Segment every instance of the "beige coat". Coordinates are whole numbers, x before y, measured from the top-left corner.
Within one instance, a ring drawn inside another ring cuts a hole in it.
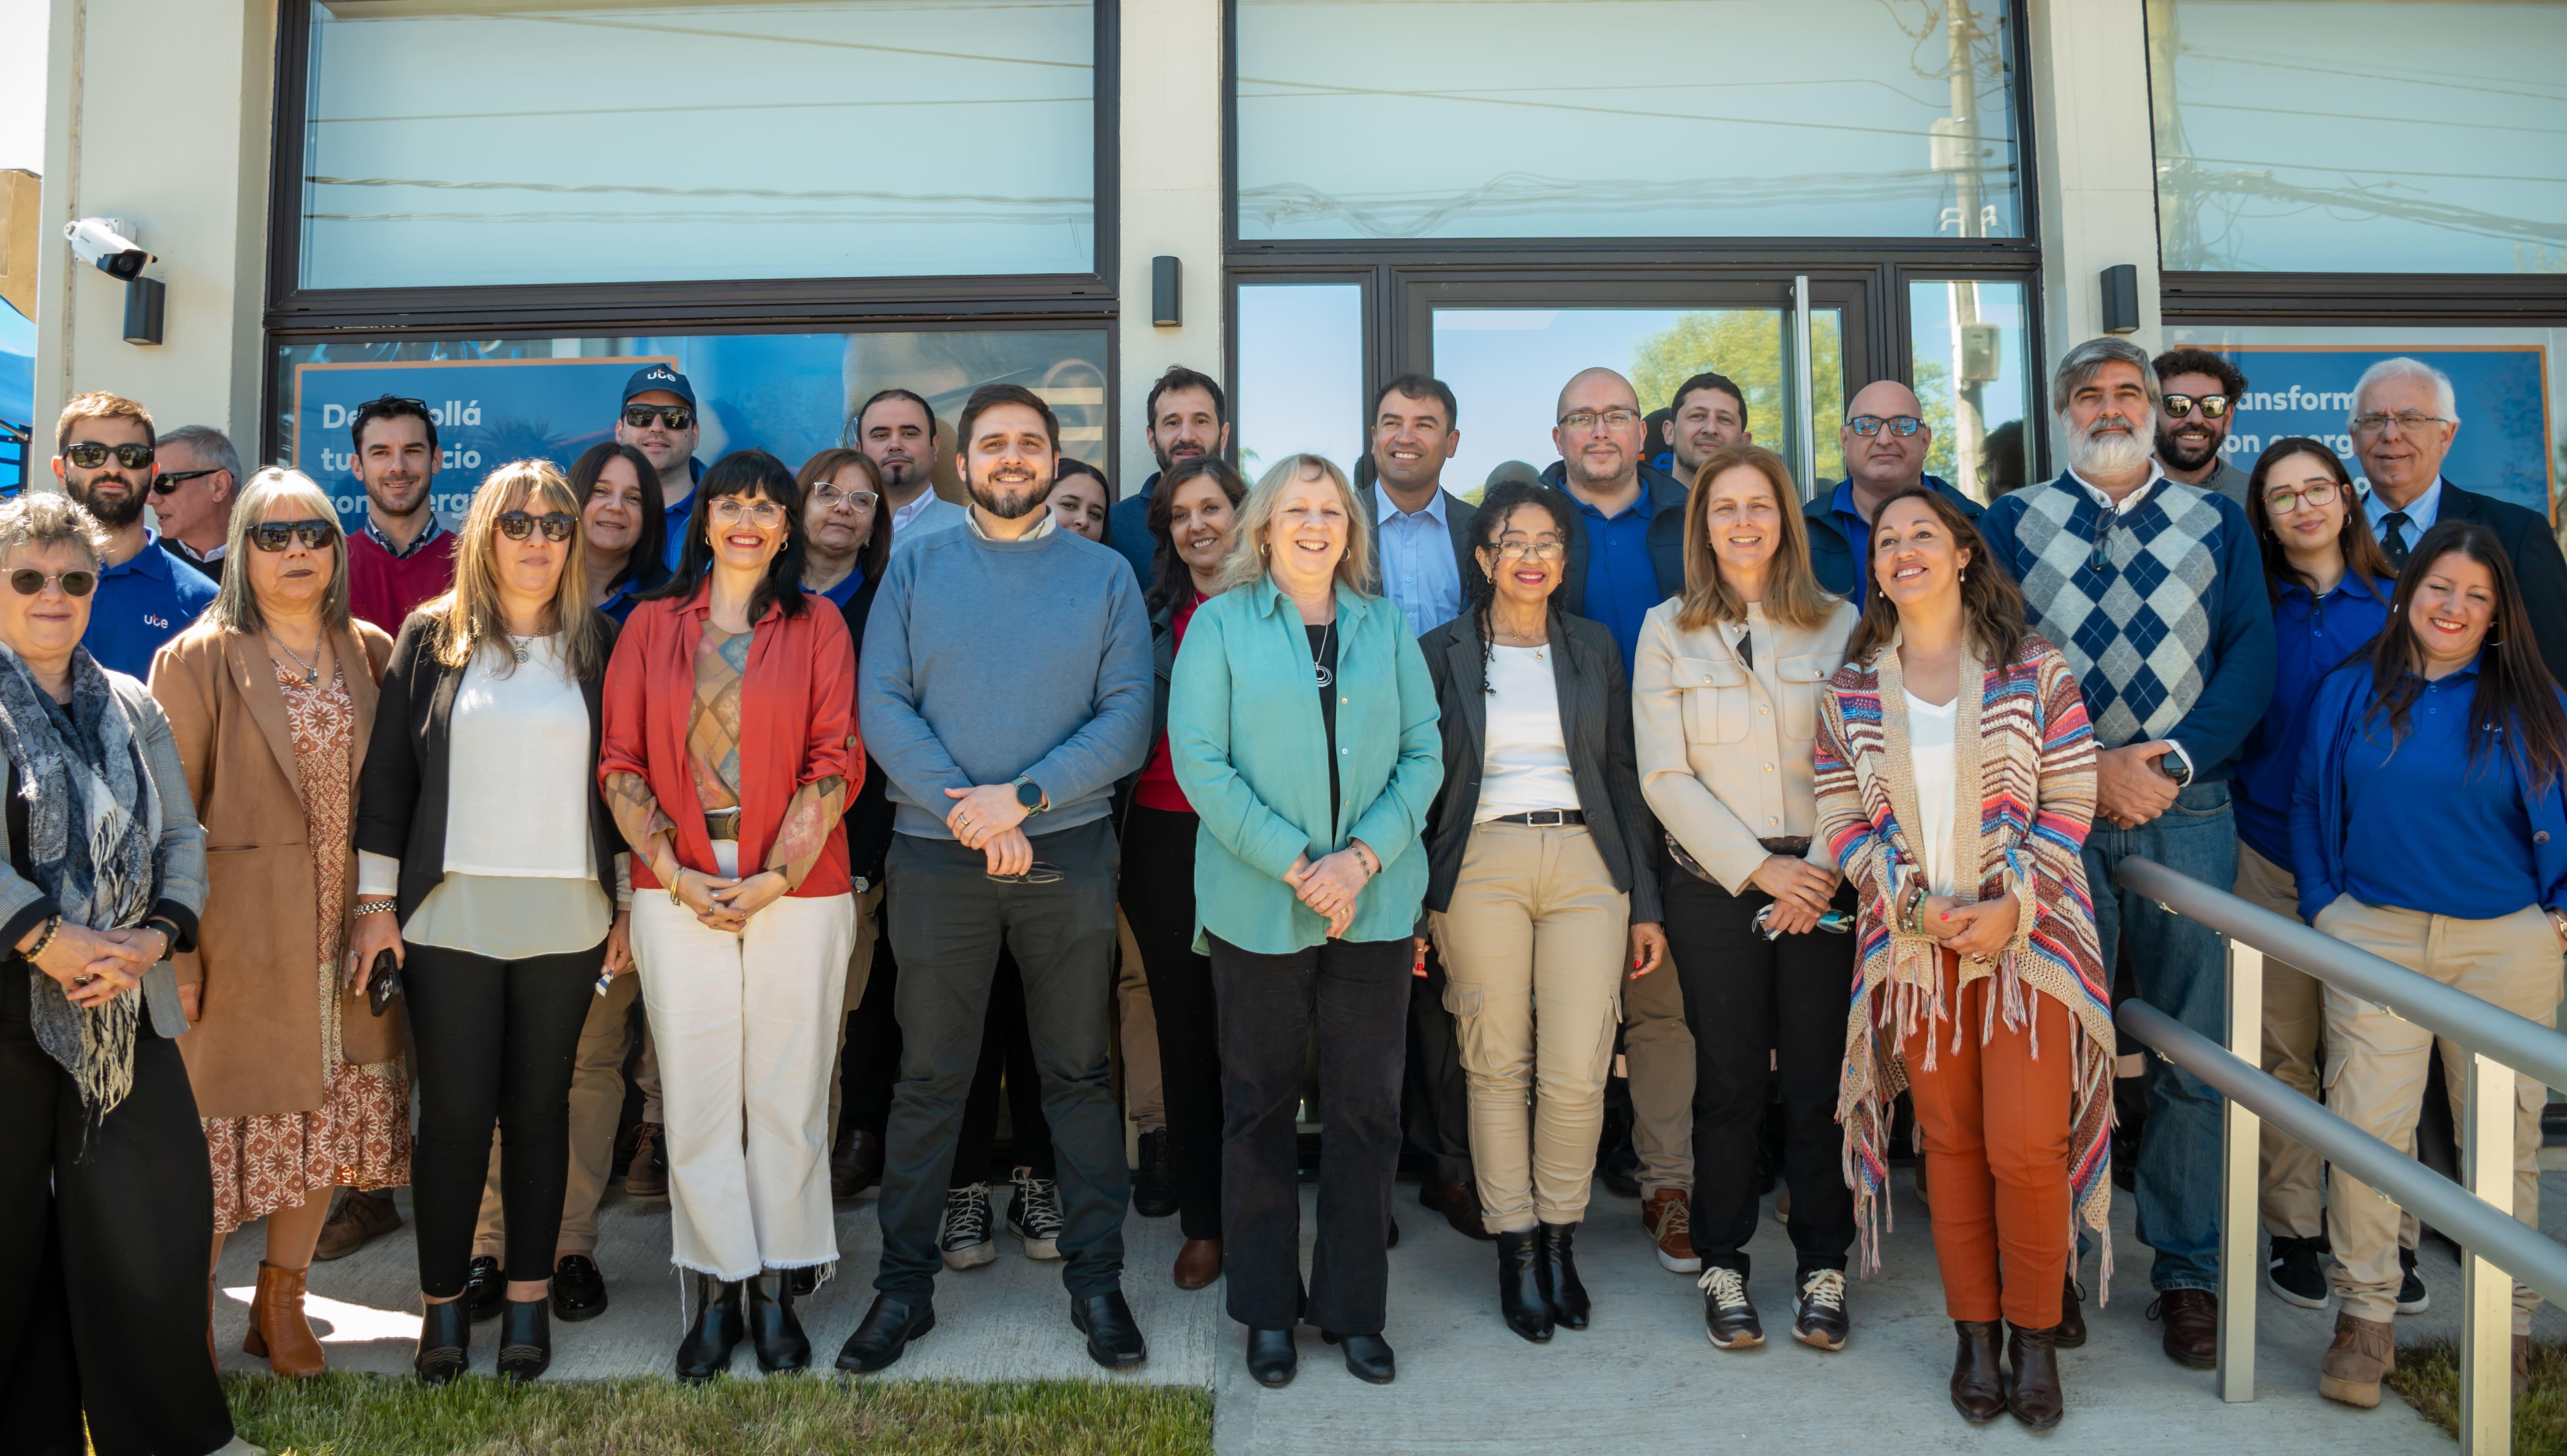
[[[357,879],[353,840],[318,847],[308,842],[295,750],[284,701],[262,639],[220,630],[208,619],[169,643],[156,658],[149,686],[167,718],[205,835],[208,890],[195,952],[174,958],[179,983],[201,985],[199,1019],[179,1041],[202,1118],[309,1112],[324,1102],[323,1031],[314,984],[321,940],[313,906],[317,854],[342,855],[352,891]],[[380,629],[358,622],[331,637],[355,710],[351,796],[371,735],[381,676],[393,643]],[[389,1059],[402,1048],[398,1016],[375,1018],[362,995],[342,995],[343,1058],[358,1065]]]

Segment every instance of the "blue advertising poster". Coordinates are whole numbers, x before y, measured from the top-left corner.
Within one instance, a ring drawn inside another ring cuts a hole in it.
[[[33,391],[36,338],[35,325],[6,301],[0,301],[0,494],[21,488],[30,464],[50,456],[51,440],[49,432],[44,454],[39,454],[33,439]]]
[[[2548,447],[2546,350],[2535,344],[2447,347],[2330,347],[2227,345],[2204,346],[2230,359],[2249,379],[2223,451],[2240,470],[2249,469],[2264,445],[2281,437],[2309,436],[2329,443],[2368,489],[2350,432],[2353,389],[2364,371],[2381,360],[2400,356],[2418,359],[2451,377],[2460,422],[2442,475],[2457,485],[2523,506],[2555,522],[2553,479]]]

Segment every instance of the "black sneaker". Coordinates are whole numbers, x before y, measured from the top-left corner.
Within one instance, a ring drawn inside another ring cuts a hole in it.
[[[468,1267],[466,1287],[462,1298],[468,1309],[470,1319],[475,1322],[497,1316],[504,1309],[506,1284],[499,1261],[493,1257],[484,1256],[471,1259]]]
[[[2413,1314],[2424,1312],[2430,1308],[2430,1294],[2417,1272],[2417,1254],[2415,1250],[2401,1247],[2400,1258],[2402,1280],[2397,1299],[2396,1311],[2401,1314]]]
[[[1027,1259],[1045,1261],[1060,1259],[1056,1243],[1064,1227],[1055,1180],[1033,1176],[1029,1169],[1018,1168],[1009,1175],[1013,1190],[1006,1222],[1008,1232],[1022,1241],[1024,1255]]]
[[[1747,1294],[1744,1278],[1736,1271],[1718,1265],[1707,1265],[1697,1283],[1705,1298],[1704,1314],[1707,1338],[1715,1347],[1726,1350],[1762,1347],[1764,1336],[1758,1314]]]
[[[1801,1342],[1826,1351],[1842,1350],[1850,1334],[1850,1319],[1846,1305],[1847,1283],[1843,1271],[1820,1268],[1804,1275],[1797,1290],[1793,1337]]]
[[[2324,1270],[2319,1239],[2276,1235],[2271,1238],[2267,1270],[2267,1285],[2272,1293],[2290,1305],[2313,1310],[2325,1309],[2329,1303],[2330,1289]]]
[[[1171,1155],[1171,1135],[1165,1128],[1141,1132],[1139,1139],[1140,1164],[1132,1183],[1132,1205],[1135,1212],[1146,1218],[1166,1217],[1179,1211],[1179,1199],[1174,1189]]]
[[[994,1236],[992,1207],[987,1190],[977,1183],[968,1187],[948,1190],[937,1242],[947,1269],[960,1272],[993,1264],[997,1256]]]

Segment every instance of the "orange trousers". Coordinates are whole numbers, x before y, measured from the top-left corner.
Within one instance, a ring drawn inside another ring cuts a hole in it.
[[[2065,1008],[2047,996],[2032,997],[2042,1055],[2034,1057],[2031,1028],[2010,1029],[2000,1019],[1985,1044],[1978,1032],[1992,979],[1975,980],[1956,1000],[1948,996],[1956,964],[1947,952],[1940,972],[1955,1020],[1939,1023],[1934,1069],[1925,1071],[1925,1027],[1901,1041],[1926,1166],[1932,1236],[1951,1319],[1973,1321],[2005,1320],[2031,1330],[2058,1325],[2072,1245],[2069,1165],[2073,1076],[2070,1018]]]

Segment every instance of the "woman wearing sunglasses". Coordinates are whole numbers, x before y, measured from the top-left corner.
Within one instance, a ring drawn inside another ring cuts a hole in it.
[[[320,1374],[326,1361],[302,1311],[305,1281],[336,1185],[379,1191],[412,1182],[408,1083],[397,1020],[375,1017],[344,971],[357,867],[352,815],[392,639],[349,614],[345,540],[330,498],[302,472],[270,467],[251,477],[233,514],[223,558],[233,563],[211,608],[155,660],[151,690],[169,719],[200,823],[222,852],[208,858],[209,901],[179,995],[196,1029],[181,1041],[208,1145],[214,1190],[214,1260],[229,1232],[263,1218],[265,1250],[243,1348],[286,1377]]]
[[[495,1368],[504,1378],[535,1379],[550,1364],[549,1286],[568,1171],[568,1097],[578,1037],[601,974],[630,970],[624,915],[617,909],[620,841],[594,784],[602,683],[616,634],[613,622],[590,608],[575,494],[550,462],[520,459],[495,469],[475,495],[457,543],[455,585],[407,620],[387,669],[360,783],[358,905],[347,974],[358,992],[396,965],[413,1034],[421,1107],[413,1196],[424,1314],[415,1373],[437,1384],[468,1368],[467,1273],[495,1126],[503,1126],[500,1183],[506,1230],[505,1301]]]
[[[791,470],[762,450],[727,454],[705,473],[676,577],[630,617],[608,675],[600,778],[632,856],[635,929],[662,1073],[675,1265],[693,1275],[694,1316],[675,1357],[681,1379],[706,1380],[725,1371],[744,1331],[767,1371],[807,1368],[810,1345],[793,1311],[793,1271],[826,1271],[838,1258],[828,1178],[828,1083],[857,922],[841,816],[865,769],[854,714],[854,653],[842,616],[802,590],[801,494]]]

